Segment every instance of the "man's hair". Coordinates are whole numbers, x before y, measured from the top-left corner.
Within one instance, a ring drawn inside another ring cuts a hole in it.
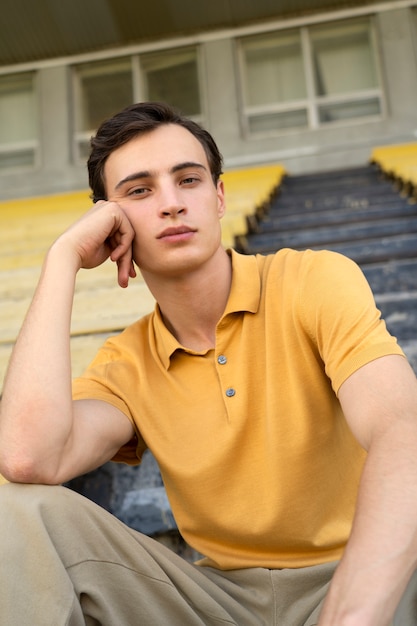
[[[180,113],[169,105],[161,102],[144,102],[131,105],[102,123],[95,136],[91,138],[91,152],[87,163],[90,187],[92,191],[92,198],[94,202],[107,199],[105,188],[104,167],[107,159],[111,153],[137,136],[150,132],[163,125],[174,124],[181,126],[193,134],[203,147],[207,157],[213,181],[216,186],[222,171],[222,156],[212,136],[198,124]]]

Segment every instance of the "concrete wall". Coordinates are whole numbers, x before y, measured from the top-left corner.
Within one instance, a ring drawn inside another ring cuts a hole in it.
[[[202,43],[202,53],[206,82],[204,86],[205,113],[208,127],[215,137],[224,155],[227,168],[265,162],[282,162],[292,174],[325,170],[366,163],[373,145],[417,140],[417,50],[414,43],[417,33],[417,9],[399,8],[379,13],[375,18],[379,36],[382,77],[386,98],[386,113],[383,119],[370,122],[357,122],[318,130],[294,131],[264,139],[243,139],[240,127],[236,61],[232,32],[219,39],[212,38]],[[39,68],[40,124],[42,136],[40,162],[37,170],[0,173],[0,200],[5,199],[56,193],[87,188],[86,166],[72,161],[71,92],[69,65]]]

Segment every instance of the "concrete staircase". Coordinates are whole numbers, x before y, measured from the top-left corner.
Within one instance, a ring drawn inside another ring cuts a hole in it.
[[[389,329],[398,339],[417,373],[417,205],[402,197],[390,182],[374,167],[368,166],[354,169],[310,175],[287,177],[281,186],[280,193],[273,201],[268,212],[248,219],[248,235],[236,238],[236,250],[246,253],[271,253],[282,247],[289,247],[297,249],[330,249],[346,255],[358,263],[370,284],[376,300]]]

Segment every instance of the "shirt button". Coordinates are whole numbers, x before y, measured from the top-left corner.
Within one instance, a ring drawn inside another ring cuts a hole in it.
[[[228,388],[226,391],[226,396],[229,397],[233,397],[236,393],[235,389],[232,388]]]
[[[217,359],[218,363],[221,364],[226,364],[227,362],[227,357],[223,355],[219,355]]]

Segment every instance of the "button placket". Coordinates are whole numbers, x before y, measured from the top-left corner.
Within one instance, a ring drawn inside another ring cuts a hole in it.
[[[230,398],[234,396],[236,394],[236,390],[232,387],[228,387],[225,391],[225,393],[226,397]],[[219,365],[225,365],[227,362],[227,358],[224,354],[220,354],[217,358],[217,361]]]

